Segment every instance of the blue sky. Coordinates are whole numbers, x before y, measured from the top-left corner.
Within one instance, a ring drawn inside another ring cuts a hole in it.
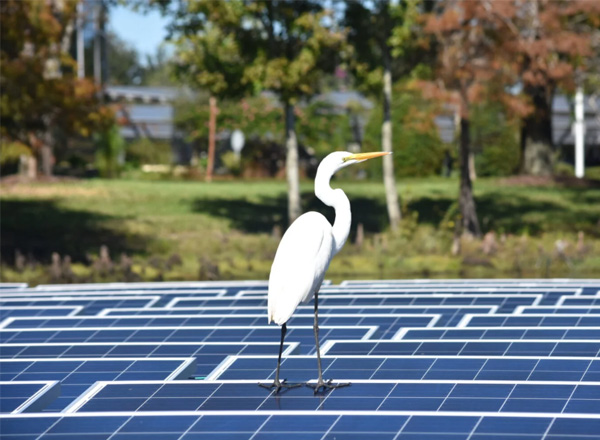
[[[167,19],[163,18],[157,11],[153,11],[146,14],[135,12],[128,8],[121,6],[117,6],[110,9],[110,28],[125,41],[129,43],[139,51],[141,55],[141,60],[145,60],[145,54],[152,55],[163,41],[166,34],[166,29]]]

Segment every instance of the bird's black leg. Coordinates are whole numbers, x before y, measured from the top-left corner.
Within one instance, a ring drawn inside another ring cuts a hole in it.
[[[318,372],[319,376],[316,384],[308,383],[307,382],[307,386],[314,389],[314,393],[317,394],[321,388],[325,391],[329,389],[339,388],[351,385],[348,383],[332,384],[332,379],[324,381],[322,375],[322,369],[320,353],[319,333],[318,320],[318,291],[315,294],[315,306],[314,325],[313,327],[314,331],[317,355]]]
[[[287,329],[285,322],[281,329],[281,339],[279,351],[277,367],[276,371],[276,375],[273,383],[269,384],[259,383],[258,385],[264,388],[268,389],[275,388],[275,392],[277,395],[281,388],[293,388],[301,386],[301,384],[286,384],[285,379],[281,381],[279,380],[280,366],[284,340]]]

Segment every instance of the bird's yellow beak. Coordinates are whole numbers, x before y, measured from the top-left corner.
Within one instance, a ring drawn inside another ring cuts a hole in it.
[[[361,153],[353,154],[344,158],[344,162],[350,160],[363,161],[377,157],[379,157],[391,154],[390,152],[370,152],[368,153]]]

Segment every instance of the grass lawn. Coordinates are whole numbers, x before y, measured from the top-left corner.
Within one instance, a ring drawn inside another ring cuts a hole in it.
[[[119,263],[122,252],[133,258],[132,273],[141,279],[266,278],[281,232],[286,226],[286,184],[281,181],[222,182],[98,180],[2,185],[1,203],[2,281],[23,280],[32,283],[47,282],[50,276],[48,266],[53,252],[71,257],[73,275],[78,280],[122,279]],[[451,256],[450,249],[458,183],[455,179],[432,178],[400,181],[398,185],[406,218],[399,234],[388,232],[383,185],[375,182],[333,182],[348,193],[353,209],[352,244],[346,246],[330,267],[329,278],[500,276],[594,276],[594,269],[600,268],[600,189],[557,185],[525,186],[498,179],[479,179],[474,184],[480,222],[484,230],[496,232],[494,252],[483,252],[480,240],[464,241],[461,256]],[[302,197],[305,210],[319,210],[333,221],[333,212],[314,197],[311,182],[302,183]],[[94,264],[101,245],[107,245],[115,268],[99,270]],[[360,246],[354,243],[358,223],[364,225],[365,239]],[[28,262],[15,271],[15,252],[18,248]],[[557,250],[556,240],[564,240],[565,252]],[[584,243],[576,244],[579,230],[585,233]]]

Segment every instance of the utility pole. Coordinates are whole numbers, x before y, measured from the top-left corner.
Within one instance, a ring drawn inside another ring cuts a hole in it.
[[[85,78],[85,62],[84,39],[84,34],[83,36],[84,28],[84,3],[80,2],[77,6],[77,20],[76,18],[77,26],[76,24],[77,34],[76,46],[77,52],[77,74],[78,78]]]
[[[211,96],[209,99],[209,128],[208,151],[208,155],[206,175],[206,181],[211,183],[213,174],[215,154],[216,132],[216,118],[218,110],[215,97]]]
[[[575,142],[575,176],[578,178],[583,178],[585,173],[585,146],[584,142],[585,136],[585,126],[584,103],[584,96],[582,87],[578,87],[576,91],[575,100],[575,119],[573,127]]]
[[[102,83],[102,65],[101,46],[102,32],[101,28],[102,10],[103,5],[101,1],[97,1],[94,5],[94,39],[93,52],[94,78],[96,86],[101,87]]]

